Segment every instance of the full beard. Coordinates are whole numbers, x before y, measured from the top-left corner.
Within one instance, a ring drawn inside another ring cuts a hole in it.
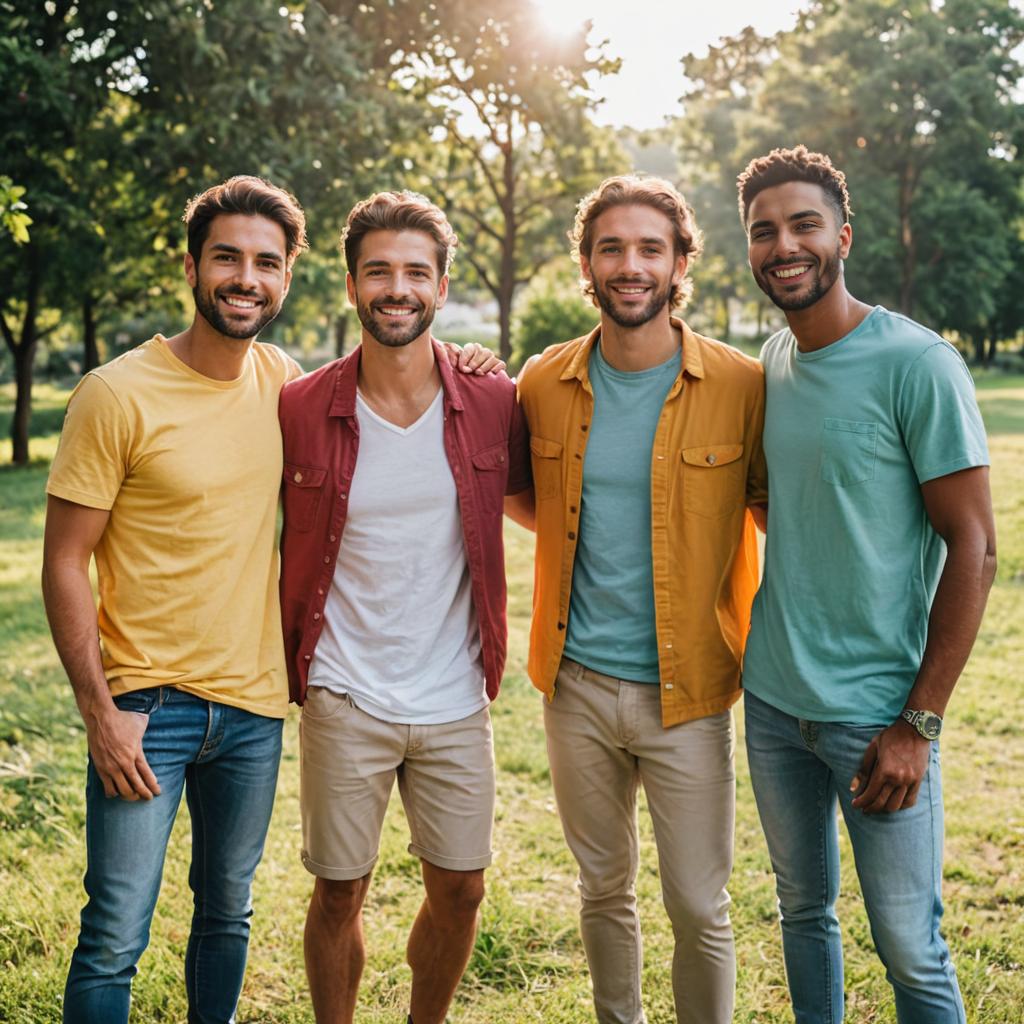
[[[357,314],[363,328],[379,343],[388,347],[403,347],[411,343],[428,329],[434,320],[435,306],[421,307],[418,313],[410,317],[408,324],[385,325],[376,318],[373,307],[357,301]],[[403,303],[387,301],[376,305],[402,305]]]
[[[635,328],[647,323],[659,316],[668,304],[672,286],[671,282],[660,291],[655,290],[643,306],[636,309],[624,310],[617,308],[614,295],[593,281],[594,293],[601,311],[620,327]]]
[[[274,320],[280,311],[281,305],[265,305],[261,307],[260,315],[253,326],[232,323],[222,313],[217,305],[218,297],[235,295],[241,298],[255,298],[254,296],[234,290],[223,290],[218,294],[203,291],[199,281],[192,290],[196,308],[203,317],[218,333],[234,339],[245,340],[256,337],[262,329]]]
[[[777,283],[772,280],[769,273],[763,272],[755,277],[759,287],[768,297],[776,307],[786,312],[800,311],[811,307],[827,295],[842,273],[842,261],[837,247],[836,252],[827,259],[823,267],[818,271],[813,282],[803,294],[797,293],[790,295],[776,293],[775,288]]]

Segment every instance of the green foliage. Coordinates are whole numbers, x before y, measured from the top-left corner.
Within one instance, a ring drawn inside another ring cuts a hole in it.
[[[529,357],[542,351],[550,345],[567,341],[587,333],[597,324],[599,316],[597,309],[581,295],[578,284],[570,274],[549,272],[539,273],[520,297],[514,323],[514,340],[511,366],[517,371]]]
[[[32,219],[25,211],[29,208],[22,198],[26,192],[26,188],[14,184],[12,180],[5,175],[0,175],[0,225],[16,243],[23,244],[29,240],[28,226],[32,223]]]

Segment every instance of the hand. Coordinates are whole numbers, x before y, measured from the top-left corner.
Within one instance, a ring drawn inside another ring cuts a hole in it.
[[[461,372],[482,375],[499,372],[506,368],[506,363],[488,349],[476,343],[472,342],[461,348],[451,343],[444,343],[448,353],[452,366]]]
[[[850,785],[850,791],[855,793],[853,806],[868,814],[896,811],[914,806],[921,783],[928,769],[931,742],[923,737],[911,726],[901,719],[880,732],[871,741],[866,749],[860,766]]]
[[[116,707],[92,720],[87,726],[88,744],[94,765],[101,780],[107,797],[119,796],[128,801],[149,800],[160,793],[160,787],[143,753],[142,740],[148,724],[148,715],[131,711],[121,711]]]

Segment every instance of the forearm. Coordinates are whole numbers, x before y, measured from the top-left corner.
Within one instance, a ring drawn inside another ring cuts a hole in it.
[[[535,514],[535,500],[533,486],[526,490],[513,495],[506,496],[504,500],[504,513],[520,526],[532,532],[536,531]]]
[[[103,713],[111,710],[113,705],[103,669],[99,645],[96,607],[87,569],[66,563],[44,564],[42,583],[44,602],[54,643],[74,692],[81,715],[88,727]]]
[[[980,533],[949,543],[946,560],[937,588],[928,623],[928,637],[920,669],[906,702],[908,708],[929,710],[942,715],[973,647],[982,619],[989,591],[995,576],[996,565],[994,540]]]

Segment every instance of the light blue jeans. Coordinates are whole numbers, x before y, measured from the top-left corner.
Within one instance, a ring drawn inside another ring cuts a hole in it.
[[[124,1024],[128,1021],[131,982],[138,960],[148,943],[150,925],[159,889],[168,840],[184,788],[192,821],[192,858],[188,883],[194,894],[194,911],[185,964],[189,1024],[231,1024],[244,974],[252,909],[251,882],[262,853],[274,798],[281,746],[282,721],[201,699],[170,687],[155,687],[115,697],[117,707],[150,715],[142,749],[161,786],[161,794],[148,802],[107,798],[90,758],[86,791],[87,871],[84,882],[89,901],[82,912],[79,940],[72,958],[64,996],[64,1024]]]
[[[882,727],[801,720],[782,712],[746,691],[744,695],[747,749],[752,784],[777,883],[786,971],[796,1024],[839,1024],[843,1019],[843,964],[840,932],[834,906],[839,892],[837,801],[847,825],[873,940],[894,991],[899,1024],[965,1024],[964,1008],[948,948],[940,933],[943,821],[938,743],[933,743],[929,767],[913,808],[868,816],[852,807],[849,786],[868,744]]]

